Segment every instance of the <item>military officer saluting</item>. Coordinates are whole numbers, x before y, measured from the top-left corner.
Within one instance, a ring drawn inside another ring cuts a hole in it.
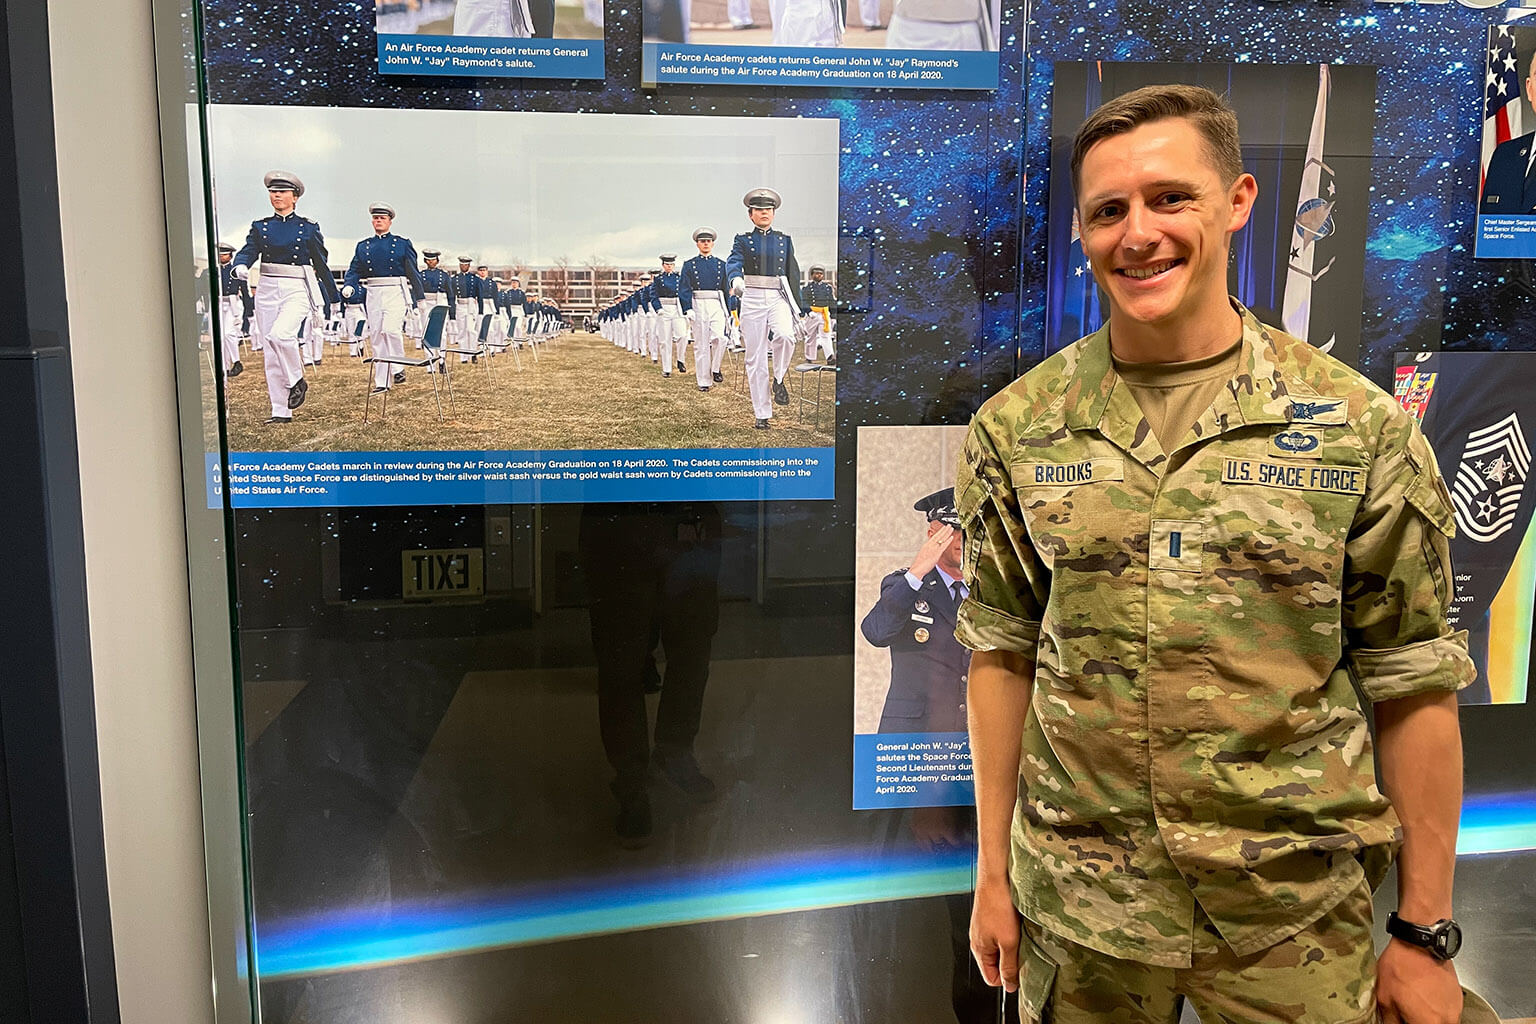
[[[696,380],[699,391],[708,391],[712,384],[723,381],[720,369],[727,343],[726,327],[729,317],[726,292],[728,286],[726,262],[711,254],[717,237],[713,228],[702,227],[694,231],[692,237],[700,254],[685,261],[679,275],[679,297],[682,310],[689,319],[694,343]]]
[[[404,325],[408,310],[425,296],[417,264],[417,253],[411,241],[391,232],[395,210],[386,203],[373,203],[369,209],[374,235],[358,242],[341,290],[343,298],[350,298],[361,288],[366,287],[367,334],[374,358],[404,358]],[[391,363],[376,361],[373,365],[374,394],[404,380],[404,372],[391,373]]]
[[[809,268],[811,279],[802,290],[803,297],[812,314],[819,319],[820,325],[818,332],[807,336],[805,354],[807,361],[814,361],[818,344],[827,352],[827,362],[835,363],[833,324],[829,311],[835,300],[835,292],[831,283],[825,280],[825,268],[817,263]]]
[[[303,370],[298,334],[314,310],[329,302],[341,303],[327,263],[328,255],[319,225],[295,213],[298,198],[302,196],[305,188],[298,176],[286,171],[271,171],[263,177],[274,214],[252,223],[245,243],[232,261],[234,275],[243,282],[248,279],[250,268],[260,260],[261,269],[254,299],[257,330],[263,341],[265,370],[271,408],[270,424],[291,423],[291,412],[303,403],[308,387]]]
[[[741,298],[741,320],[745,344],[745,366],[757,429],[767,429],[773,414],[772,402],[787,406],[789,399],[783,380],[790,363],[795,334],[794,320],[800,314],[799,273],[791,237],[771,227],[782,197],[770,188],[757,188],[747,193],[743,200],[753,224],[753,230],[735,236],[726,267],[732,294]],[[769,340],[771,333],[773,350],[772,399],[769,390]]]
[[[217,256],[220,269],[218,302],[221,330],[222,362],[227,377],[238,376],[244,369],[239,357],[239,345],[242,332],[243,311],[250,292],[245,281],[236,276],[232,263],[235,247],[226,243],[220,243],[217,247]]]
[[[961,578],[962,535],[952,487],[918,499],[913,508],[927,517],[927,537],[907,568],[894,571],[882,580],[880,598],[861,622],[861,632],[871,644],[891,650],[891,680],[878,729],[882,733],[929,732],[964,732],[966,728],[965,690],[970,652],[955,639],[956,612],[968,591]]]

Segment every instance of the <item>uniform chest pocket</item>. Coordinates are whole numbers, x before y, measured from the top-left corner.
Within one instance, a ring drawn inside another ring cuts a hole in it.
[[[1124,480],[1124,459],[1119,457],[1099,457],[1072,461],[1050,462],[1020,459],[1012,463],[1009,473],[1038,556],[1054,571],[1062,558],[1070,562],[1122,556],[1126,550],[1125,537],[1128,520],[1116,497]]]

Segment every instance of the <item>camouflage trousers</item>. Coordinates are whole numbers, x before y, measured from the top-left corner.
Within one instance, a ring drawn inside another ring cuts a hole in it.
[[[1113,957],[1060,938],[1026,919],[1020,953],[1020,1019],[1028,1024],[1176,1024],[1187,999],[1205,1024],[1355,1024],[1375,1019],[1375,959],[1370,888],[1363,882],[1330,911],[1302,931],[1258,953],[1240,957],[1231,952],[1204,914],[1197,909],[1193,960],[1191,968],[1166,968]]]

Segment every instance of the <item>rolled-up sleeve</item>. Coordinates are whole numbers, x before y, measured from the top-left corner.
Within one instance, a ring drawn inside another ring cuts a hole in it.
[[[972,424],[958,467],[955,494],[964,533],[963,577],[970,593],[957,611],[956,639],[967,648],[980,651],[1015,651],[1034,659],[1049,582],[1048,573],[1032,547],[1005,460],[979,414]]]
[[[1387,439],[1373,464],[1367,487],[1347,541],[1343,616],[1348,664],[1366,697],[1375,703],[1430,692],[1459,690],[1475,679],[1476,669],[1467,652],[1467,633],[1451,631],[1446,618],[1455,593],[1449,542],[1455,532],[1454,509],[1430,448],[1415,422],[1406,414],[1387,428]]]

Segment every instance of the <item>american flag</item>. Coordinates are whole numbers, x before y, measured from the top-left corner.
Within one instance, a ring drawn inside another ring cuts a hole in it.
[[[1485,99],[1485,123],[1482,141],[1481,178],[1485,179],[1489,162],[1496,146],[1522,134],[1521,109],[1522,80],[1513,32],[1509,25],[1490,27]]]

